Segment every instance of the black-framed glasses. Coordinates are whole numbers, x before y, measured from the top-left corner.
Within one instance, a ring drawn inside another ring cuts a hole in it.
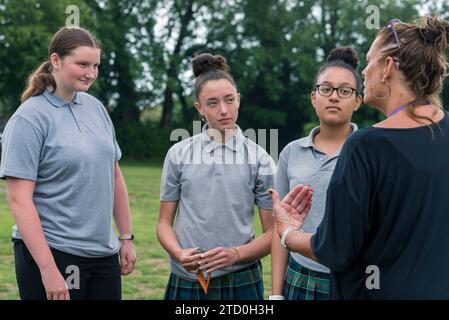
[[[357,94],[357,90],[353,88],[346,86],[338,87],[336,88],[326,84],[322,84],[320,85],[316,85],[315,90],[322,96],[328,97],[332,95],[335,90],[336,90],[339,97],[342,98],[348,98],[352,96],[355,91]]]
[[[398,19],[392,19],[387,23],[386,28],[387,28],[392,31],[396,40],[397,46],[398,46],[400,55],[399,56],[399,66],[403,65],[402,64],[402,51],[398,35],[396,30],[394,26],[396,25],[394,24],[402,23],[402,21]]]

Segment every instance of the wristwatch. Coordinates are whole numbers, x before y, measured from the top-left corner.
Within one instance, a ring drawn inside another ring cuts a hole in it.
[[[290,226],[286,228],[282,234],[280,241],[282,247],[288,249],[286,242],[286,238],[289,233],[294,230],[299,230],[299,228],[294,227]]]

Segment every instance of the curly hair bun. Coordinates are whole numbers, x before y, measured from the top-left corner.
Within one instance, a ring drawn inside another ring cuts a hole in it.
[[[449,22],[438,16],[428,16],[421,20],[421,25],[420,32],[426,42],[430,43],[435,45],[435,46],[441,53],[448,48],[449,44]]]
[[[196,77],[206,72],[216,70],[222,70],[229,73],[229,66],[227,62],[226,58],[220,55],[212,55],[208,53],[204,53],[195,57],[192,61],[192,66],[193,72]]]
[[[345,47],[340,47],[332,49],[328,56],[326,60],[328,63],[333,61],[337,61],[340,60],[351,66],[353,69],[357,69],[359,63],[359,59],[357,54],[356,51],[351,47],[347,46]]]

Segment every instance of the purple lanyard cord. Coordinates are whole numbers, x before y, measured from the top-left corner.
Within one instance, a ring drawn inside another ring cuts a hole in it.
[[[413,102],[409,102],[407,103],[402,105],[393,110],[388,116],[387,118],[388,118],[396,114],[402,110],[405,109],[410,106]]]

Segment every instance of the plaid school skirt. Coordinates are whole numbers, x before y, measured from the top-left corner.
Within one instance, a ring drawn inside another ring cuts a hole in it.
[[[304,267],[297,262],[290,256],[288,265],[285,276],[284,289],[284,296],[286,300],[329,300],[330,298],[329,292],[330,276],[328,273],[319,272],[308,269]]]
[[[170,275],[169,281],[165,293],[164,300],[263,300],[264,290],[262,272],[262,266],[260,260],[250,266],[216,278],[211,278],[208,290],[208,294],[206,295],[198,281],[192,281],[183,279],[172,273]]]

